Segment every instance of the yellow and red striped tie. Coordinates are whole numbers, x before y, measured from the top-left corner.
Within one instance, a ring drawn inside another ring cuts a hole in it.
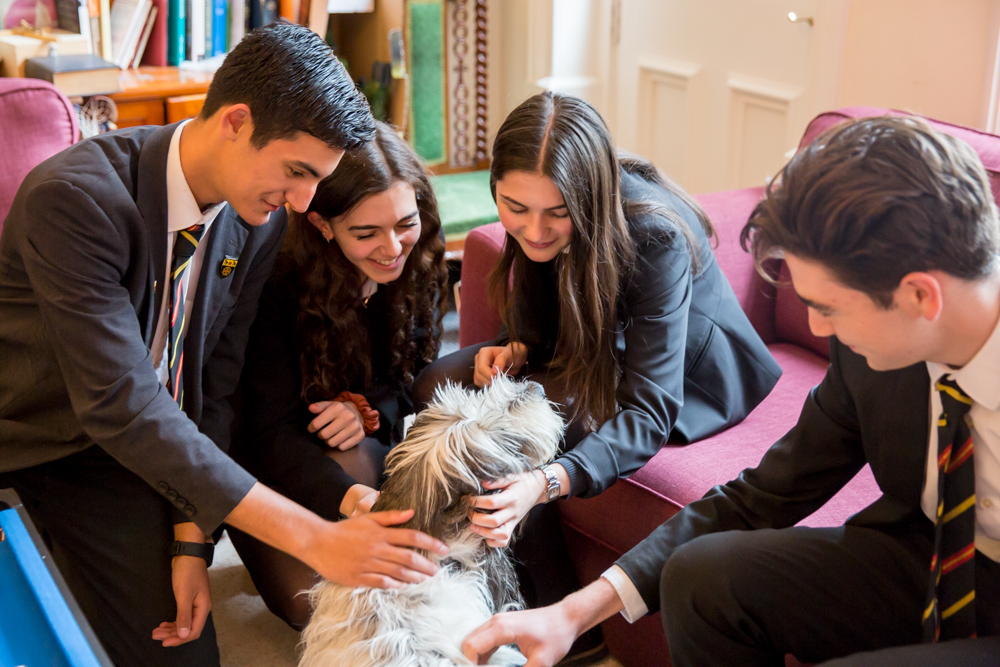
[[[195,225],[178,232],[174,247],[170,278],[170,322],[168,355],[169,373],[167,386],[178,405],[183,409],[183,344],[186,320],[185,315],[185,279],[191,267],[193,256],[204,231],[204,225]]]
[[[927,603],[923,616],[924,640],[930,642],[976,637],[975,596],[975,474],[971,430],[966,418],[973,401],[949,378],[943,378],[935,385],[941,396],[943,412],[938,421],[938,501],[935,534],[935,551],[931,563],[931,573]]]

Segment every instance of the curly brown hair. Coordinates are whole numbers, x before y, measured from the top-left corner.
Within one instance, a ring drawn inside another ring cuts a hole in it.
[[[447,274],[441,228],[435,195],[417,156],[389,125],[377,123],[375,140],[345,153],[334,173],[322,181],[306,213],[292,213],[283,251],[291,260],[298,276],[300,299],[297,327],[299,343],[303,398],[310,402],[332,399],[360,378],[367,387],[372,379],[370,335],[359,314],[363,306],[361,291],[366,279],[344,255],[337,243],[328,243],[307,218],[310,210],[329,220],[348,214],[367,198],[387,190],[400,180],[414,187],[422,231],[398,279],[379,288],[385,291],[389,314],[388,326],[391,334],[389,379],[410,387],[417,359],[430,364],[439,352],[443,316],[447,308]]]

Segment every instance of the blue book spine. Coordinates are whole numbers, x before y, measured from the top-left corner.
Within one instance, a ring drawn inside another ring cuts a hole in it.
[[[228,11],[228,0],[213,0],[214,8],[213,34],[212,45],[212,55],[214,56],[222,54],[226,52],[228,26],[229,26]]]
[[[167,60],[169,65],[177,66],[185,59],[186,51],[186,0],[168,0],[167,14],[168,44]]]

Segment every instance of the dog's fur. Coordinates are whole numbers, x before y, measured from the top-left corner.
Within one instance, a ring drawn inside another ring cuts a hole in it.
[[[486,389],[471,392],[451,383],[437,389],[433,402],[417,416],[404,441],[392,450],[385,462],[388,478],[372,511],[414,509],[416,515],[405,525],[442,540],[451,551],[440,563],[443,569],[427,581],[393,590],[352,588],[324,581],[309,591],[314,613],[302,636],[305,648],[298,667],[440,667],[472,664],[461,655],[461,641],[496,612],[523,607],[514,569],[506,549],[488,548],[484,539],[469,530],[470,497],[484,493],[481,482],[529,471],[554,459],[565,425],[536,382],[518,382],[501,375]],[[524,659],[515,649],[507,648],[496,653],[490,664],[522,664]],[[433,561],[440,557],[425,553]]]

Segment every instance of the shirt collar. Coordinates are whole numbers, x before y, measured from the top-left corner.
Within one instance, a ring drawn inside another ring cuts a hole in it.
[[[932,386],[944,375],[950,375],[967,394],[977,403],[991,411],[1000,410],[1000,321],[987,340],[968,364],[959,369],[953,369],[946,365],[935,362],[926,362]]]
[[[174,233],[199,223],[206,225],[206,231],[220,211],[227,205],[225,201],[204,211],[200,209],[194,196],[191,191],[181,165],[180,156],[180,139],[185,126],[190,121],[183,121],[177,128],[172,136],[167,159],[168,232]]]

